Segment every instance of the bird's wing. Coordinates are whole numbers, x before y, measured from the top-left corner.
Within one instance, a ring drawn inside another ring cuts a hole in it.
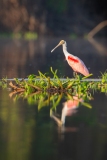
[[[79,72],[84,75],[88,75],[89,74],[88,70],[85,65],[83,61],[79,58],[75,56],[71,56],[69,55],[67,60],[69,65],[71,66],[74,71]]]
[[[89,72],[86,66],[83,61],[79,58],[77,56],[78,61],[78,65],[75,65],[76,67],[77,72],[79,72],[84,75],[86,76],[90,73]]]
[[[78,57],[68,55],[68,60],[73,62],[78,63],[79,60]]]

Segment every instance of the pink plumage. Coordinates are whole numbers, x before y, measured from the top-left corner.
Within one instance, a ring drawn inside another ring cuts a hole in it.
[[[63,51],[67,61],[71,68],[76,72],[83,74],[84,76],[88,76],[89,74],[89,72],[83,61],[79,58],[67,52],[67,46],[66,41],[62,40],[61,40],[57,46],[50,52],[53,52],[58,46],[62,45],[63,47]]]

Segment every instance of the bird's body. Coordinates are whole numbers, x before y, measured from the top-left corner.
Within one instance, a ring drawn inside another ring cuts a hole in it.
[[[57,46],[50,52],[53,52],[58,46],[62,45],[64,54],[68,63],[72,68],[75,72],[78,72],[84,75],[84,76],[88,76],[89,74],[89,72],[83,61],[79,58],[67,52],[67,45],[65,41],[63,40],[61,40]]]

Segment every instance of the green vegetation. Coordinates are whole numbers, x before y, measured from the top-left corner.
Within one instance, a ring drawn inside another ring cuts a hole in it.
[[[32,40],[34,40],[38,38],[38,34],[35,32],[29,32],[31,31],[23,33],[17,32],[19,33],[12,33],[14,32],[10,33],[0,33],[0,38],[5,39],[6,38],[19,39]]]
[[[60,79],[57,75],[57,70],[53,71],[52,67],[51,66],[50,70],[52,74],[52,78],[48,77],[48,75],[44,74],[39,71],[39,75],[29,75],[27,79],[24,79],[20,80],[16,78],[12,81],[8,83],[6,82],[9,82],[5,79],[2,79],[0,83],[0,84],[3,88],[7,88],[9,84],[9,86],[11,91],[9,94],[9,96],[14,98],[14,100],[21,98],[27,99],[28,103],[31,104],[38,104],[38,108],[41,109],[41,107],[48,106],[50,103],[52,107],[52,109],[56,109],[62,98],[63,97],[64,97],[66,101],[70,99],[73,99],[74,96],[78,97],[78,99],[84,99],[80,103],[85,106],[89,108],[92,108],[90,104],[89,105],[89,101],[93,99],[93,93],[97,91],[107,93],[107,73],[101,74],[100,80],[96,81],[91,80],[93,79],[88,80],[90,79],[87,80],[87,77],[81,77],[80,75],[76,75],[74,78],[70,79],[68,78],[64,79]]]

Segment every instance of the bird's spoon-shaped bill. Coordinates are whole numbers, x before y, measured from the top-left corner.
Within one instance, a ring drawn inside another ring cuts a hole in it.
[[[56,48],[60,46],[62,44],[59,43],[56,47],[51,50],[52,53]]]

